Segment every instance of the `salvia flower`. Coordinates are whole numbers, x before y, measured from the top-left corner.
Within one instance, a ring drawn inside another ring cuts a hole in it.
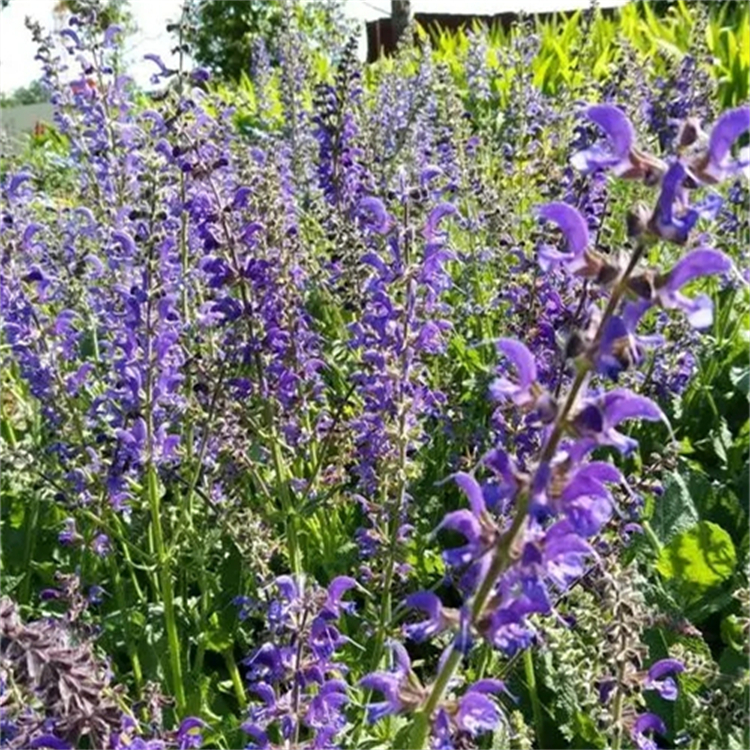
[[[657,746],[650,733],[666,734],[666,727],[662,719],[655,714],[651,713],[641,714],[635,721],[631,733],[632,738],[635,743],[638,750],[657,750]]]
[[[750,129],[750,107],[744,106],[724,112],[712,127],[707,146],[703,152],[689,162],[690,173],[699,181],[708,184],[716,184],[732,178],[740,172],[746,173],[750,164],[750,148],[744,147],[737,159],[731,159],[731,149],[742,134]]]
[[[677,699],[678,689],[674,676],[684,671],[685,667],[684,663],[677,659],[668,658],[657,661],[650,667],[644,685],[644,690],[654,690],[665,700],[673,701]]]
[[[594,105],[583,110],[582,114],[601,128],[605,133],[607,140],[607,148],[599,144],[575,154],[570,161],[574,167],[585,173],[600,169],[612,170],[613,174],[624,179],[644,180],[652,185],[665,172],[665,164],[659,159],[637,150],[635,129],[626,114],[618,107],[611,105]]]

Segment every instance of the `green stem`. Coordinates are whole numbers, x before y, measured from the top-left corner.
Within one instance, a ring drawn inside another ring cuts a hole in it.
[[[37,492],[33,492],[27,512],[24,534],[24,577],[19,596],[19,604],[28,604],[30,597],[30,590],[32,574],[31,566],[37,535],[37,528],[39,517],[40,502]]]
[[[532,649],[526,648],[523,653],[524,670],[533,711],[536,739],[536,744],[540,749],[544,747],[543,738],[543,731],[544,725],[542,707],[537,690]]]
[[[119,568],[114,555],[109,555],[110,572],[120,613],[126,646],[133,670],[136,699],[140,699],[143,681],[141,667],[138,653],[132,638],[131,625],[130,619],[127,615],[126,599]]]
[[[224,659],[230,675],[234,690],[240,709],[243,710],[247,707],[247,698],[245,692],[244,684],[237,665],[231,646],[224,651]]]
[[[180,645],[175,615],[172,574],[170,559],[166,552],[160,514],[160,498],[157,475],[154,467],[151,463],[147,469],[147,492],[150,511],[163,600],[165,625],[167,636],[172,682],[172,687],[175,697],[178,715],[183,715],[186,707],[186,700],[181,668]]]
[[[277,483],[277,491],[281,499],[285,517],[287,542],[289,550],[290,564],[293,573],[298,576],[302,571],[301,551],[299,546],[296,511],[292,503],[286,473],[286,467],[281,452],[275,429],[271,408],[267,408],[267,424],[271,431],[271,449]]]

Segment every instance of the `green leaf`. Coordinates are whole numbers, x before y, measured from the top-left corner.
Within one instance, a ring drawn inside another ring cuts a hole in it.
[[[736,565],[736,552],[730,534],[717,524],[702,520],[691,528],[676,535],[660,553],[657,563],[657,570],[666,579],[674,582],[689,600],[696,600],[712,588],[726,580],[732,575]]]
[[[750,397],[750,366],[744,367],[740,366],[731,368],[730,373],[730,381],[735,388],[747,397]]]
[[[653,515],[651,519],[651,526],[659,540],[663,544],[667,544],[674,535],[691,527],[701,519],[693,501],[689,487],[681,473],[675,472],[666,479],[663,496],[655,499]]]
[[[575,712],[571,724],[575,734],[575,739],[571,747],[582,749],[587,748],[605,748],[607,744],[606,740],[598,729],[593,718],[580,710]]]

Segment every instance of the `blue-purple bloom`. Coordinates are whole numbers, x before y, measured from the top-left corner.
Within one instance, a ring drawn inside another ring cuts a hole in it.
[[[607,140],[607,148],[599,144],[577,153],[572,157],[571,162],[576,169],[585,173],[600,169],[611,170],[614,175],[623,179],[642,179],[651,183],[666,170],[662,161],[654,157],[640,152],[635,145],[636,138],[635,129],[626,114],[618,107],[606,104],[589,106],[581,114],[604,130]]]
[[[631,736],[636,745],[639,750],[657,750],[657,746],[653,738],[647,735],[647,732],[651,733],[666,734],[667,729],[661,718],[652,713],[646,713],[639,716],[636,720],[631,731]]]
[[[731,178],[741,172],[746,172],[750,162],[750,151],[747,147],[741,151],[738,159],[731,159],[731,151],[732,147],[742,134],[750,129],[750,107],[742,106],[723,113],[713,126],[710,135],[707,149],[700,155],[691,161],[689,165],[690,171],[698,180],[707,184],[716,184]]]
[[[678,686],[673,676],[685,671],[685,666],[683,662],[677,659],[670,658],[666,658],[656,662],[649,668],[647,677],[644,683],[644,690],[654,690],[665,700],[673,701],[677,699],[678,693]]]

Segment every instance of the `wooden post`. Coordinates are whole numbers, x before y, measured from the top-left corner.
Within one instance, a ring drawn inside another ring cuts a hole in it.
[[[411,4],[410,0],[391,0],[391,13],[393,33],[394,46],[397,45],[409,23],[411,18]]]

